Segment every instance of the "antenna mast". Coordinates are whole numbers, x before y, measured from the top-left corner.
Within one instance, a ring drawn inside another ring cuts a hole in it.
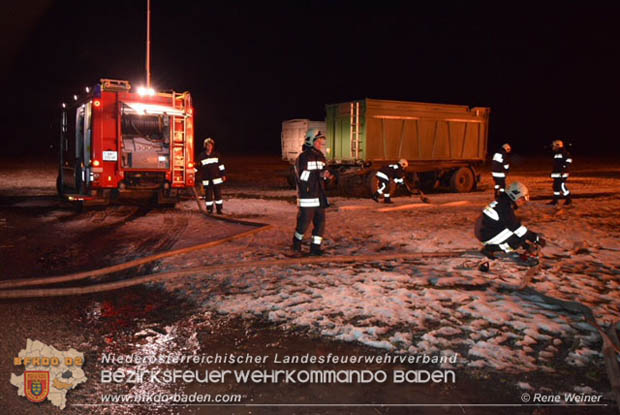
[[[146,49],[146,88],[150,88],[151,83],[150,60],[150,21],[151,15],[150,4],[150,0],[147,0],[147,18]]]

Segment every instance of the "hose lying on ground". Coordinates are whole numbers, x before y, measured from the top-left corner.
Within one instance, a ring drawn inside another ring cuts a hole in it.
[[[220,245],[227,242],[249,236],[264,230],[270,229],[274,226],[267,224],[247,221],[231,218],[208,215],[215,219],[232,223],[237,224],[253,226],[257,228],[218,240],[200,244],[180,249],[165,252],[141,258],[124,263],[98,269],[60,276],[39,278],[13,279],[15,280],[0,281],[0,289],[9,289],[28,286],[45,285],[82,280],[88,278],[97,277],[132,268],[164,258],[183,254]],[[198,201],[198,195],[193,187],[196,199],[201,212],[206,213],[203,206]]]
[[[471,251],[451,251],[447,252],[413,253],[400,253],[369,255],[289,258],[285,259],[249,261],[190,268],[178,271],[150,274],[120,281],[105,283],[84,287],[50,288],[23,289],[11,290],[0,290],[0,298],[23,298],[46,297],[89,294],[115,290],[151,282],[159,282],[196,274],[211,273],[230,269],[253,268],[259,268],[275,266],[285,266],[305,264],[318,264],[356,262],[356,263],[392,260],[399,259],[414,259],[430,257],[451,257],[458,256]],[[53,277],[57,283],[107,274],[99,271],[97,275],[84,273],[58,277]],[[20,286],[31,285],[25,283],[30,280],[22,280]],[[46,279],[37,279],[42,282]],[[78,274],[81,278],[75,278]]]

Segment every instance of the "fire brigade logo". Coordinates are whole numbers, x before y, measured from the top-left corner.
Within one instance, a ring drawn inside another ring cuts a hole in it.
[[[13,364],[16,368],[23,367],[24,371],[22,375],[11,373],[10,383],[17,388],[17,395],[25,397],[30,401],[36,403],[42,403],[47,400],[60,409],[65,409],[67,402],[67,394],[80,384],[88,381],[83,369],[84,361],[84,354],[72,348],[68,350],[60,350],[36,340],[27,339],[26,348],[21,350],[18,355],[14,357]]]
[[[48,395],[50,383],[49,378],[49,371],[24,371],[24,392],[28,400],[36,403],[44,401]]]

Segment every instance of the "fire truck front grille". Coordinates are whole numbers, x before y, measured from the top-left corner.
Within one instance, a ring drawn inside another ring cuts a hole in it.
[[[157,189],[162,187],[165,182],[165,173],[157,172],[127,172],[125,175],[125,181],[126,188],[131,189]]]

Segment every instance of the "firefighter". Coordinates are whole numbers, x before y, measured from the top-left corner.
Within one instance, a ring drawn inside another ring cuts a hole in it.
[[[514,211],[529,202],[529,192],[526,186],[519,182],[514,182],[507,189],[498,196],[497,200],[492,202],[484,208],[475,225],[475,234],[478,240],[483,243],[482,253],[489,258],[494,259],[494,252],[501,251],[508,253],[522,247],[530,251],[534,244],[544,248],[546,241],[542,236],[529,230],[521,224]]]
[[[377,191],[371,196],[374,201],[379,202],[379,198],[383,195],[384,202],[389,204],[393,203],[391,199],[390,190],[390,181],[393,180],[398,185],[406,187],[404,180],[405,170],[408,166],[408,161],[405,159],[400,159],[397,164],[390,164],[382,168],[376,172],[376,177],[378,181]]]
[[[572,162],[572,158],[568,152],[564,147],[564,144],[562,140],[554,140],[552,143],[552,148],[554,156],[553,163],[553,170],[550,177],[553,179],[553,198],[549,205],[557,205],[559,199],[562,198],[565,200],[564,205],[570,205],[572,202],[570,192],[566,186],[566,182],[569,175],[568,170]]]
[[[203,144],[205,150],[198,155],[199,169],[205,193],[206,206],[208,213],[213,213],[214,203],[218,214],[222,214],[223,202],[221,192],[221,186],[226,179],[226,173],[224,164],[222,162],[218,153],[214,151],[215,145],[215,141],[211,138],[206,138]]]
[[[511,146],[507,142],[493,155],[491,171],[494,182],[495,199],[498,200],[499,195],[505,192],[506,184],[506,178],[510,170],[509,155],[511,151]]]
[[[295,167],[298,195],[298,211],[296,228],[293,238],[293,247],[294,251],[300,251],[304,235],[311,221],[313,223],[312,238],[310,249],[310,255],[323,255],[321,247],[325,226],[325,208],[329,206],[325,193],[325,181],[330,180],[333,176],[326,168],[326,160],[323,153],[326,141],[325,135],[318,128],[312,128],[307,131],[302,150],[295,163]]]

